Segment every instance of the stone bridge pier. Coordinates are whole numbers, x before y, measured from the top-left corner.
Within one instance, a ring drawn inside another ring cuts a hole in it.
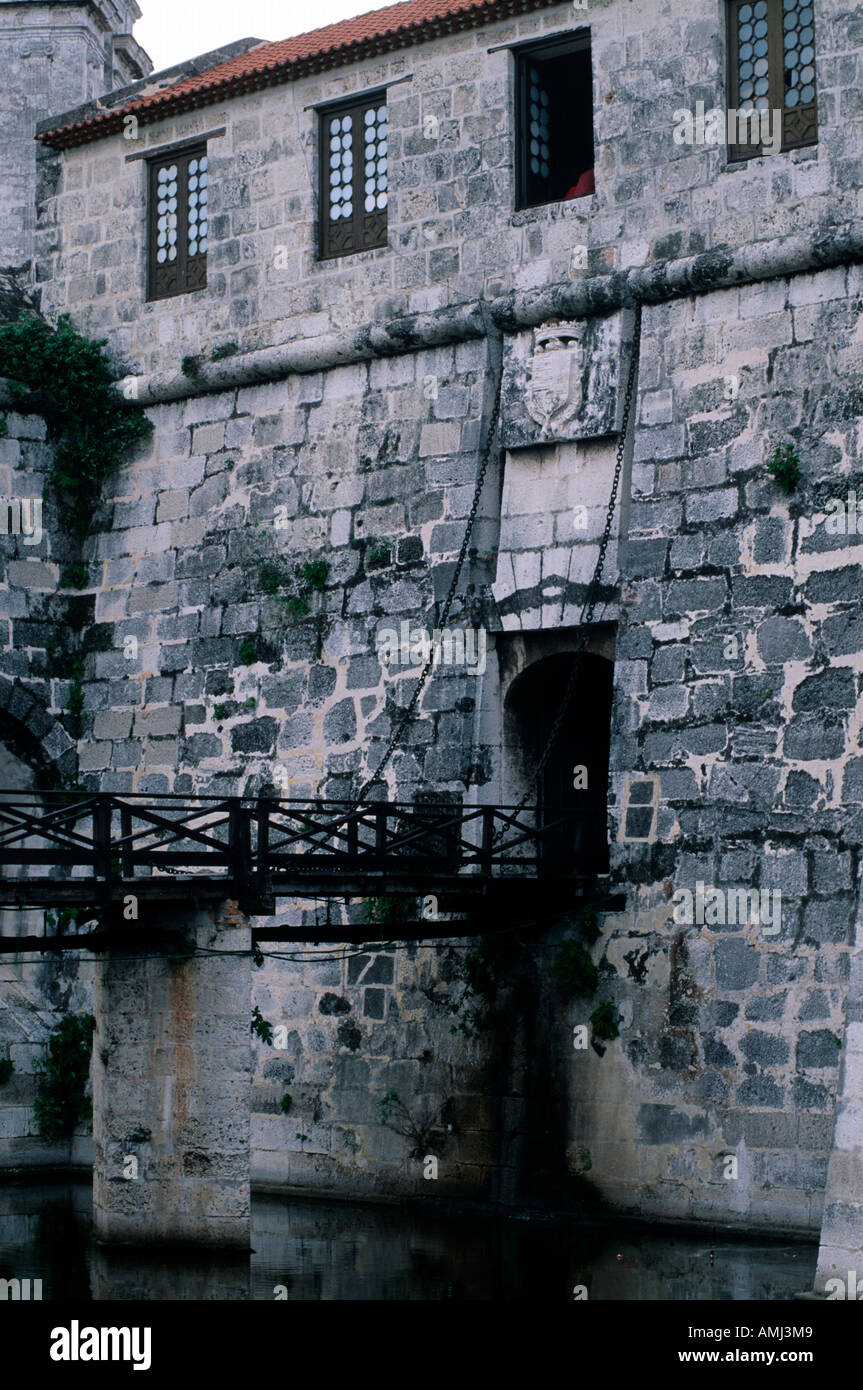
[[[181,929],[196,950],[182,957],[123,948],[105,953],[96,974],[93,1101],[94,1165],[93,1208],[96,1239],[117,1244],[172,1244],[249,1249],[250,1231],[251,927],[234,902],[204,910],[168,906],[159,926]]]
[[[859,907],[863,898],[858,892],[858,908],[845,1009],[845,1032],[835,1116],[834,1139],[829,1163],[815,1287],[817,1293],[836,1292],[826,1288],[829,1280],[841,1279],[847,1297],[855,1297],[863,1288],[863,913]],[[856,1292],[849,1292],[849,1284]]]

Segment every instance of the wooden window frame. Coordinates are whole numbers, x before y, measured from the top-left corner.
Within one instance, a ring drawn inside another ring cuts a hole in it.
[[[204,141],[193,145],[187,142],[175,149],[169,148],[161,150],[157,157],[147,160],[147,225],[148,301],[157,301],[176,297],[207,288],[207,252],[190,259],[188,253],[188,165],[191,160],[208,156],[208,144]],[[178,164],[177,225],[177,261],[167,268],[157,262],[157,203],[158,170],[167,163]],[[168,269],[174,272],[173,279],[169,282]]]
[[[352,195],[353,216],[333,224],[329,218],[330,194],[329,121],[351,115],[354,131],[363,130],[366,111],[388,105],[387,88],[367,93],[359,99],[340,101],[318,109],[318,137],[319,167],[318,189],[319,205],[318,228],[318,260],[326,261],[388,247],[388,220],[392,162],[388,141],[387,164],[387,207],[369,213],[365,212],[364,165],[358,146],[354,147]]]
[[[767,0],[768,46],[768,100],[771,110],[781,111],[782,129],[781,153],[818,144],[817,29],[817,12],[813,17],[815,32],[813,42],[816,52],[815,94],[813,102],[804,107],[788,108],[784,107],[784,33],[782,0]],[[739,89],[738,27],[737,15],[741,6],[754,0],[726,0],[728,68],[727,81],[728,109],[740,110]],[[734,145],[728,144],[728,160],[735,163],[762,156],[765,148],[760,144]]]
[[[573,33],[527,44],[522,44],[512,49],[515,60],[515,104],[514,121],[515,143],[515,211],[521,212],[540,207],[556,205],[565,200],[553,199],[541,202],[528,201],[529,174],[528,170],[529,148],[528,136],[529,132],[528,67],[531,61],[562,57],[585,51],[591,55],[591,75],[593,70],[591,32],[589,28],[583,27]],[[592,130],[595,146],[595,126]],[[591,102],[591,118],[593,121],[593,111]]]

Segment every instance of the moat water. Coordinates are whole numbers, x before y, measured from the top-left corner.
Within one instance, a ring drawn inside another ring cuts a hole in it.
[[[172,1252],[145,1254],[108,1250],[93,1241],[90,1225],[91,1191],[87,1182],[0,1182],[0,1278],[42,1280],[42,1300],[396,1300],[571,1301],[577,1296],[598,1300],[786,1300],[813,1288],[818,1244],[806,1242],[773,1243],[684,1236],[664,1228],[584,1227],[573,1221],[498,1219],[482,1216],[440,1214],[408,1207],[340,1203],[257,1195],[252,1202],[252,1256],[191,1258]]]

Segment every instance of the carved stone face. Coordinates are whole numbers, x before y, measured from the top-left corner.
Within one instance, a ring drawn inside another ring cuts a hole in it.
[[[584,356],[582,345],[574,329],[553,327],[537,330],[534,339],[534,348],[526,389],[525,408],[530,417],[544,430],[553,424],[557,427],[577,414],[582,405],[582,372]]]

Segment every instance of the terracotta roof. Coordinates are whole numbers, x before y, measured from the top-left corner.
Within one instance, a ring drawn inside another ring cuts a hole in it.
[[[459,31],[488,24],[514,15],[561,4],[563,0],[407,0],[278,42],[263,43],[200,74],[180,79],[163,89],[145,93],[113,109],[40,132],[37,138],[57,150],[99,139],[123,129],[124,116],[135,113],[141,125],[229,97],[271,86]]]

